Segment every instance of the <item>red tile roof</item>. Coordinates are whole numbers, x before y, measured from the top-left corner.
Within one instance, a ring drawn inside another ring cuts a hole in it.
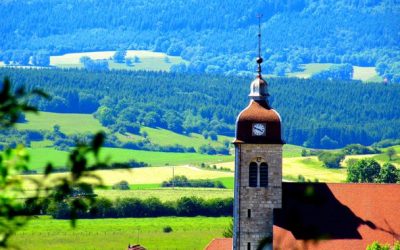
[[[309,250],[318,249],[365,250],[367,245],[375,241],[392,244],[396,241],[400,241],[400,184],[336,184],[314,183],[283,183],[283,192],[282,209],[275,209],[274,214],[273,243],[274,249],[305,249]],[[206,249],[227,249],[232,249],[232,239],[215,239],[217,245],[220,240],[225,243],[219,248],[212,241]]]
[[[375,241],[392,244],[400,239],[400,185],[396,184],[330,184],[316,183],[312,184],[302,183],[283,183],[283,194],[282,209],[274,210],[274,249],[366,249],[366,246]]]
[[[217,239],[213,239],[206,247],[205,250],[232,250],[232,245],[233,243],[232,238],[215,238]]]

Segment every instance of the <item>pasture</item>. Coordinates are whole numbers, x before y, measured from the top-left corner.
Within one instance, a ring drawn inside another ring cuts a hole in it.
[[[375,69],[375,67],[365,67],[353,66],[353,71],[354,69],[353,75],[353,79],[358,80],[360,80],[366,82],[382,82],[383,80],[377,73]]]
[[[312,181],[318,180],[320,182],[337,183],[344,182],[346,178],[346,169],[342,167],[338,169],[332,169],[324,167],[322,163],[314,156],[309,157],[303,157],[283,158],[283,179],[290,180],[297,180],[298,176],[301,175],[308,179]]]
[[[175,201],[182,197],[191,197],[193,196],[205,199],[222,198],[233,198],[233,189],[202,188],[155,188],[157,189],[127,190],[95,190],[95,193],[100,197],[105,197],[114,200],[120,198],[137,198],[144,199],[152,197],[156,197],[162,201]]]
[[[153,166],[165,166],[167,165],[172,166],[189,164],[190,165],[198,165],[202,163],[211,164],[225,162],[234,160],[232,155],[211,155],[196,153],[184,153],[162,152],[151,151],[135,150],[116,148],[102,148],[100,152],[100,158],[110,163],[116,163],[114,162],[123,163],[134,159],[139,162],[145,162]],[[62,167],[66,165],[68,154],[68,152],[46,147],[47,148],[27,148],[30,156],[29,168],[35,170],[42,171],[45,165],[50,161],[56,167]]]
[[[206,139],[201,135],[196,133],[192,133],[188,135],[184,135],[176,133],[172,131],[160,128],[141,127],[141,131],[148,133],[148,137],[150,141],[156,144],[163,145],[170,145],[177,144],[189,147],[199,148],[200,146],[209,144],[213,146],[222,146],[224,141],[232,142],[234,138],[225,136],[218,135],[218,140],[216,141],[211,140],[210,138]]]
[[[286,74],[288,77],[309,78],[314,74],[320,72],[324,70],[326,70],[336,64],[328,63],[311,63],[307,64],[303,64],[299,65],[300,71]],[[383,79],[377,73],[375,69],[375,67],[367,67],[353,66],[353,80],[360,80],[364,82],[382,82]]]
[[[89,250],[98,249],[117,250],[126,249],[128,244],[140,244],[148,249],[203,249],[214,238],[221,237],[224,230],[230,223],[232,217],[195,217],[191,218],[183,217],[136,218],[112,219],[102,219],[78,220],[76,229],[71,228],[69,220],[55,220],[45,216],[41,216],[30,221],[24,228],[11,238],[11,243],[24,249],[31,250],[50,250],[54,249],[63,250]],[[162,229],[166,226],[170,226],[173,231],[169,233],[164,233]]]
[[[16,128],[22,130],[41,130],[52,131],[55,125],[60,125],[60,131],[68,135],[76,133],[94,133],[100,131],[109,131],[106,127],[102,126],[98,120],[94,118],[92,114],[57,113],[51,112],[39,112],[36,114],[26,113],[26,122],[16,124]],[[152,128],[144,126],[141,126],[141,132],[147,132],[147,137],[152,143],[164,146],[178,144],[187,147],[199,148],[200,146],[209,144],[213,146],[222,146],[224,142],[228,141],[229,142],[233,141],[232,137],[218,135],[218,140],[214,141],[209,138],[205,139],[201,134],[193,133],[187,135],[179,134],[172,131],[160,128]],[[117,138],[122,142],[137,141],[145,139],[142,135],[128,133],[124,135],[116,133]],[[35,142],[32,147],[41,147],[42,144]]]
[[[127,50],[126,58],[132,58],[136,57],[139,58],[139,62],[135,63],[131,66],[129,66],[124,63],[115,63],[112,58],[116,51],[81,52],[83,53],[70,53],[62,55],[50,57],[50,65],[53,66],[63,68],[82,68],[83,66],[80,62],[80,58],[84,56],[89,57],[94,60],[108,60],[110,69],[123,70],[138,70],[161,71],[169,71],[172,65],[182,63],[188,63],[179,56],[170,56],[164,53],[145,50]]]
[[[386,148],[385,148],[382,154],[374,155],[373,158],[382,164],[382,163],[389,162],[399,168],[400,168],[400,145],[396,145],[398,146],[394,146]],[[389,158],[387,154],[386,153],[389,148],[393,148],[395,151],[395,155],[393,156],[391,161],[389,161]]]
[[[43,112],[41,111],[36,114],[30,113],[26,113],[26,118],[27,122],[21,123],[17,123],[16,126],[17,129],[24,130],[28,129],[31,130],[42,130],[53,131],[54,125],[60,125],[60,131],[66,134],[81,133],[89,132],[93,133],[101,130],[106,132],[108,129],[102,126],[98,120],[94,118],[92,114],[81,114],[63,113]]]
[[[111,186],[119,182],[124,181],[128,182],[130,185],[147,184],[159,184],[169,179],[173,176],[184,175],[190,179],[212,179],[224,177],[233,177],[233,173],[224,171],[206,170],[191,166],[165,166],[163,167],[150,167],[130,169],[97,170],[93,172],[95,175],[101,178],[102,182],[105,186]],[[67,173],[54,173],[48,182],[49,186],[56,178],[67,176]],[[39,175],[30,175],[24,177],[26,178],[41,179],[43,175],[37,174]],[[32,189],[30,182],[26,181],[26,189]]]
[[[299,67],[300,71],[287,74],[288,77],[309,78],[314,74],[324,70],[326,70],[335,64],[327,63],[310,63],[308,64],[300,64]]]

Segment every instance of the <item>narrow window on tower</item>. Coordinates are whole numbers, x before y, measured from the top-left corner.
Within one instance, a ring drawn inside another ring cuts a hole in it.
[[[263,162],[260,165],[260,187],[268,187],[268,167],[267,163]]]
[[[249,219],[250,217],[251,219],[251,209],[248,209],[248,215],[247,213]]]
[[[257,187],[258,171],[257,170],[257,163],[253,162],[251,162],[249,168],[249,187]]]
[[[247,250],[251,250],[251,243],[249,241],[247,244]]]

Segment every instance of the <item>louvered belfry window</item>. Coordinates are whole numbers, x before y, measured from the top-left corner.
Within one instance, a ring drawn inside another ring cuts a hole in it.
[[[249,168],[249,187],[257,187],[258,177],[258,168],[257,163],[253,162],[251,162]]]
[[[268,187],[268,165],[264,162],[263,161],[260,165],[260,187]]]

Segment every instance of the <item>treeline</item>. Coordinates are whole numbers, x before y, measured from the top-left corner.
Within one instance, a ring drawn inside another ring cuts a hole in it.
[[[233,212],[233,198],[226,198],[204,199],[196,197],[182,197],[175,201],[167,201],[163,202],[158,199],[153,197],[145,199],[131,198],[124,198],[113,201],[109,199],[101,197],[97,197],[93,206],[87,211],[78,210],[76,214],[77,218],[117,218],[140,217],[180,216],[231,216]],[[69,198],[59,202],[44,203],[40,206],[36,206],[27,202],[26,209],[30,214],[47,214],[56,219],[67,219],[71,217],[71,204],[76,198]]]
[[[300,63],[349,63],[353,65],[366,66],[384,65],[382,74],[391,80],[398,81],[399,74],[393,66],[400,57],[398,39],[398,28],[400,21],[400,7],[396,1],[388,0],[359,0],[355,1],[335,0],[316,1],[310,0],[269,0],[256,2],[248,0],[211,1],[206,4],[202,0],[176,1],[168,0],[161,2],[117,0],[112,0],[104,4],[100,1],[70,0],[35,0],[30,2],[18,1],[1,1],[0,6],[0,14],[4,23],[0,28],[0,60],[10,64],[48,65],[48,55],[60,54],[70,52],[126,49],[145,49],[164,52],[170,55],[178,55],[189,61],[189,65],[177,65],[173,70],[180,72],[191,72],[217,74],[245,74],[255,70],[253,59],[256,53],[257,13],[263,13],[262,25],[263,33],[263,54],[267,62],[265,72],[281,75],[286,72],[295,72]]]
[[[0,77],[10,76],[13,82],[24,86],[41,88],[54,97],[51,101],[35,99],[33,104],[45,111],[64,112],[94,113],[96,118],[104,125],[111,128],[116,127],[135,130],[141,125],[165,128],[183,134],[195,132],[205,135],[215,134],[234,136],[235,121],[238,114],[248,103],[248,90],[252,77],[229,77],[189,74],[146,72],[113,71],[109,72],[89,72],[82,70],[37,70],[0,68]],[[356,143],[367,145],[386,139],[395,139],[400,137],[400,107],[398,103],[400,96],[400,85],[364,84],[358,81],[331,81],[312,79],[273,78],[268,79],[271,105],[282,115],[285,141],[289,143],[315,148],[337,148]]]
[[[194,187],[215,188],[226,188],[220,180],[199,179],[188,179],[186,176],[183,175],[179,176],[175,176],[169,180],[167,181],[163,181],[161,185],[163,187]]]
[[[353,159],[348,163],[347,172],[347,182],[354,183],[400,183],[400,170],[396,168],[393,164],[389,163],[385,163],[381,166],[376,160],[372,159],[363,159],[359,160]]]
[[[326,79],[333,80],[331,79],[351,80],[353,77],[353,66],[350,64],[339,64],[341,65],[337,65],[333,66],[326,70],[313,74],[312,77],[314,79]]]

